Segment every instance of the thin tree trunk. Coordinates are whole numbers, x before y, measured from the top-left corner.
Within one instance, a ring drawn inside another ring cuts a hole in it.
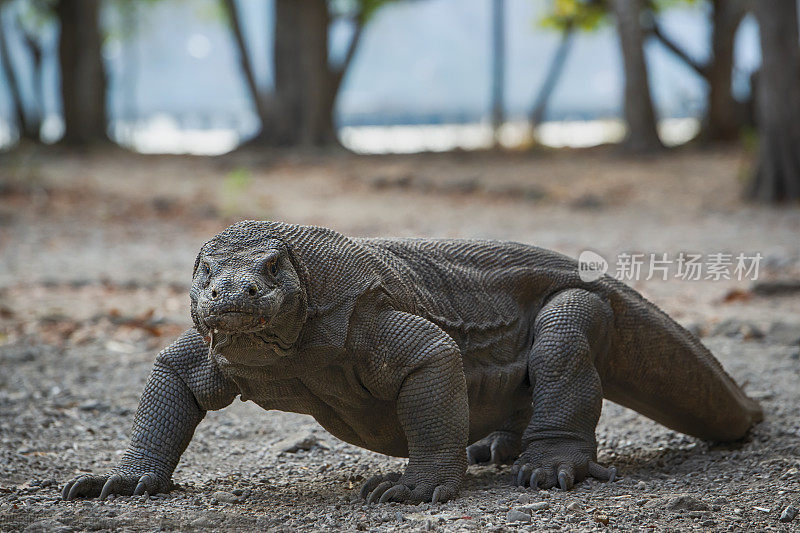
[[[499,130],[505,120],[504,106],[505,76],[505,0],[492,0],[492,28],[491,32],[492,42],[492,54],[491,117],[495,145],[499,144]]]
[[[300,146],[319,146],[337,143],[332,117],[331,96],[333,81],[328,63],[328,29],[330,21],[327,4],[324,0],[275,0],[275,12],[276,16],[274,56],[275,84],[274,106],[271,121],[263,126],[262,139],[271,144]]]
[[[359,13],[355,18],[355,28],[343,60],[341,64],[336,68],[330,69],[330,81],[328,97],[323,104],[324,113],[331,118],[331,129],[335,132],[335,127],[333,124],[333,116],[337,99],[345,76],[351,64],[360,43],[363,32],[363,22]]]
[[[800,48],[798,44],[798,16],[796,0],[763,0],[755,3],[755,13],[759,23],[762,54],[762,64],[759,76],[756,96],[759,151],[755,171],[747,192],[748,196],[759,201],[774,202],[800,199]]]
[[[652,20],[651,32],[654,37],[670,52],[693,70],[700,76],[707,80],[708,76],[707,65],[699,63],[695,60],[663,31],[658,23],[654,20]]]
[[[44,84],[42,74],[42,62],[43,52],[42,47],[37,38],[23,27],[18,18],[17,23],[18,30],[22,34],[24,42],[32,59],[32,83],[34,91],[34,101],[28,122],[29,133],[25,136],[32,140],[38,141],[40,137],[41,127],[45,116],[44,101]]]
[[[626,137],[622,144],[624,150],[635,153],[644,153],[656,151],[664,147],[658,137],[656,121],[651,96],[644,50],[644,33],[640,20],[642,0],[611,0],[616,19],[623,59],[625,80],[624,89],[624,115],[628,130]]]
[[[56,14],[60,23],[59,56],[61,75],[61,91],[62,107],[65,129],[61,143],[84,146],[107,140],[106,101],[106,77],[101,50],[101,37],[99,23],[100,0],[60,0],[56,6]]]
[[[734,62],[734,43],[737,29],[745,14],[744,3],[737,0],[713,0],[712,59],[707,69],[709,86],[708,105],[704,128],[703,137],[705,141],[732,141],[738,139],[742,119],[738,102],[734,99],[732,91],[732,73]]]
[[[10,94],[12,105],[17,127],[20,137],[28,139],[31,135],[31,129],[30,125],[27,121],[18,81],[14,67],[9,54],[4,25],[2,16],[0,16],[0,67],[7,82],[6,86]]]
[[[568,25],[562,32],[559,44],[552,58],[543,84],[538,94],[530,115],[530,125],[532,130],[536,128],[543,120],[546,112],[548,102],[557,84],[564,67],[574,36],[574,26]]]
[[[123,88],[120,92],[122,97],[121,114],[132,125],[138,118],[138,103],[137,99],[139,75],[139,42],[138,38],[140,26],[139,19],[138,4],[132,2],[123,11],[123,22],[129,29],[129,38],[125,40],[124,51],[124,77],[125,83]]]
[[[271,117],[267,106],[258,88],[251,59],[248,50],[242,27],[240,14],[235,0],[224,0],[223,4],[226,10],[234,36],[241,69],[244,75],[248,91],[262,125],[268,123]]]
[[[347,72],[351,64],[360,43],[363,32],[363,22],[360,14],[355,17],[355,28],[349,44],[342,64],[337,68],[332,71],[333,80],[332,85],[332,91],[334,98],[338,95],[343,79]]]

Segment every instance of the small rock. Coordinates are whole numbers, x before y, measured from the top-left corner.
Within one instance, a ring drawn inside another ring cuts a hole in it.
[[[149,496],[150,497],[148,492],[146,492],[140,496],[139,501],[142,503],[146,502],[149,500]]]
[[[108,406],[96,400],[89,400],[84,402],[83,402],[78,405],[78,409],[82,411],[104,411],[108,410]]]
[[[521,510],[517,509],[511,509],[507,514],[507,523],[519,522],[530,523],[531,521],[531,515]]]
[[[610,521],[609,516],[603,513],[597,513],[593,516],[595,521],[604,525],[608,525]]]
[[[687,494],[681,494],[669,500],[667,504],[667,508],[672,510],[695,511],[705,511],[709,510],[708,504],[694,497]]]
[[[756,325],[749,322],[740,321],[735,319],[728,319],[716,325],[712,331],[712,335],[731,337],[739,338],[743,340],[760,339],[764,337],[764,333]]]
[[[795,518],[799,512],[797,508],[789,504],[783,511],[780,516],[779,520],[782,522],[789,522]]]
[[[240,498],[236,495],[230,492],[222,491],[217,491],[212,494],[212,498],[218,502],[223,503],[236,503],[240,501]]]
[[[280,451],[287,453],[295,453],[302,450],[310,450],[319,443],[319,439],[312,433],[295,433],[284,438],[275,445]]]
[[[65,526],[59,522],[51,519],[46,519],[39,521],[35,522],[27,526],[23,531],[25,533],[44,533],[49,532],[60,529],[63,531]],[[71,530],[68,527],[67,530]]]
[[[639,481],[636,486],[637,489],[640,490],[646,490],[647,488],[647,484],[643,481]]]
[[[800,292],[800,280],[792,279],[785,279],[781,280],[767,280],[754,283],[751,289],[753,293],[763,296],[783,296],[790,295],[794,293]]]
[[[524,510],[536,511],[548,509],[551,505],[547,502],[537,502],[530,505],[525,506]]]
[[[708,528],[712,527],[716,525],[716,523],[714,520],[710,519],[704,521],[700,524],[704,527]]]
[[[577,209],[581,209],[594,210],[602,208],[605,205],[601,197],[591,193],[587,193],[570,202],[570,206]]]
[[[566,505],[566,510],[572,512],[579,511],[580,509],[580,505],[576,502],[570,502],[570,503]]]
[[[237,496],[237,497],[242,496],[244,491],[241,489],[234,489],[230,492],[234,495]]]
[[[782,344],[790,346],[795,346],[800,345],[800,324],[790,324],[782,322],[776,322],[771,325],[767,335],[770,341],[778,344]]]
[[[682,324],[684,328],[695,336],[699,338],[704,336],[706,332],[705,328],[701,323],[697,322],[692,322],[688,323]]]
[[[527,494],[522,494],[517,498],[518,503],[525,504],[531,503],[532,499],[533,499],[531,495]]]

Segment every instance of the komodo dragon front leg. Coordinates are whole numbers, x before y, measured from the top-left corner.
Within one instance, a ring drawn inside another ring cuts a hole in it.
[[[614,480],[615,469],[602,467],[596,463],[596,448],[595,430],[601,411],[603,397],[600,378],[595,367],[596,358],[603,356],[607,349],[613,318],[611,308],[598,296],[585,290],[571,289],[555,294],[537,315],[534,328],[534,343],[529,356],[528,370],[533,389],[532,418],[523,435],[523,451],[511,470],[517,485],[546,488],[559,485],[562,490],[570,490],[575,483],[590,476],[603,480]]]
[[[466,447],[469,429],[469,409],[466,384],[460,352],[455,342],[436,325],[420,317],[401,312],[386,311],[356,329],[355,339],[356,349],[366,356],[362,360],[360,371],[364,386],[376,397],[395,402],[396,414],[407,442],[409,461],[406,471],[401,475],[396,473],[370,478],[363,486],[361,494],[368,501],[423,501],[442,502],[456,497],[466,471]]]
[[[196,331],[190,329],[158,355],[135,416],[130,443],[119,464],[105,475],[84,474],[67,483],[63,490],[63,498],[69,500],[79,497],[105,497],[112,494],[121,495],[153,494],[170,490],[172,473],[191,439],[196,427],[204,417],[207,410],[221,409],[232,403],[236,393],[233,385],[208,358],[208,347]]]

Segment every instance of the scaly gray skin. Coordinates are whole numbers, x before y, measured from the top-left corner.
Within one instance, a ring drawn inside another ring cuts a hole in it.
[[[227,407],[238,395],[263,407],[309,414],[336,437],[355,445],[387,455],[410,457],[405,473],[372,477],[361,490],[367,501],[443,501],[456,497],[468,463],[515,461],[512,471],[517,485],[568,490],[584,478],[613,479],[615,470],[597,465],[595,431],[603,397],[630,407],[676,430],[708,440],[739,440],[762,417],[759,405],[745,395],[700,342],[639,294],[610,277],[583,283],[574,260],[540,248],[510,242],[350,239],[328,229],[249,220],[230,227],[203,246],[195,264],[190,298],[195,327],[158,355],[134,421],[130,446],[118,466],[105,475],[82,475],[64,486],[64,498],[165,492],[170,489],[172,472],[206,411]]]

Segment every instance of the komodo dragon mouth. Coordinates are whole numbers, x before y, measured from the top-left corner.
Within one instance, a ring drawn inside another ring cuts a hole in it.
[[[261,331],[266,327],[267,319],[256,313],[239,311],[224,311],[207,315],[203,318],[210,331],[221,331],[227,333],[249,333]]]
[[[282,359],[290,354],[291,346],[287,346],[276,336],[271,334],[264,330],[227,332],[212,328],[205,339],[209,346],[209,355],[225,366],[239,366],[256,367],[267,366],[273,363],[278,359]]]

